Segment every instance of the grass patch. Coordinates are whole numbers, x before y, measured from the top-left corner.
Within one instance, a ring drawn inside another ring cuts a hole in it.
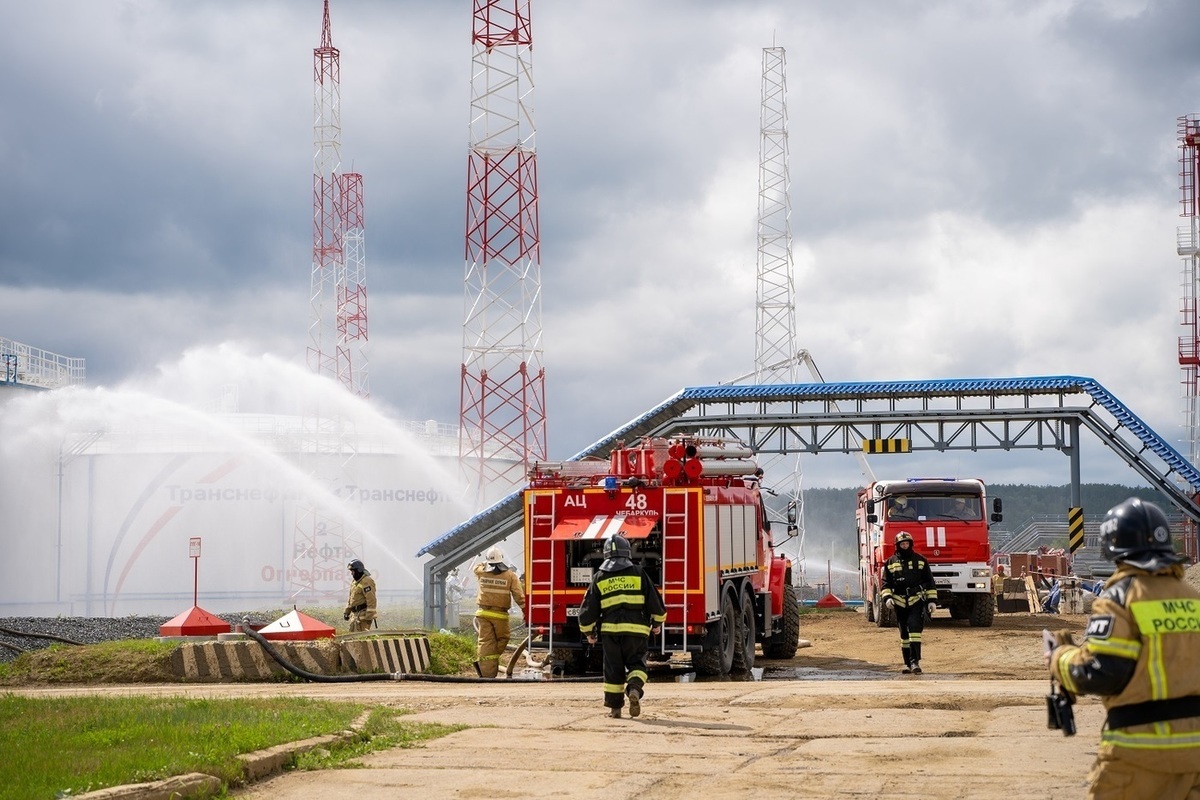
[[[11,661],[0,663],[0,685],[67,684],[178,683],[183,681],[171,668],[171,655],[180,645],[176,641],[160,642],[154,639],[125,639],[86,645],[67,645],[58,643],[23,653]],[[432,632],[428,634],[431,654],[431,673],[441,675],[473,674],[473,662],[475,658],[475,635]],[[311,609],[304,612],[319,619],[318,613],[332,618],[333,612]],[[338,613],[338,623],[344,625]],[[291,675],[280,680],[292,680]]]
[[[64,797],[111,786],[157,780],[191,771],[215,775],[228,785],[239,782],[242,772],[235,755],[346,729],[362,713],[362,706],[301,698],[238,700],[133,697],[27,698],[5,693],[0,702],[0,798],[49,798]]]
[[[428,635],[430,647],[430,673],[437,675],[456,675],[466,673],[473,674],[476,655],[476,637],[452,633],[430,632]]]
[[[105,642],[89,645],[72,645],[56,644],[21,654],[17,659],[0,665],[0,684],[18,685],[34,683],[45,684],[92,683],[174,683],[180,680],[172,671],[169,658],[178,645],[174,642],[161,642],[151,639],[132,639]]]
[[[381,707],[372,710],[363,730],[364,738],[333,750],[317,749],[298,755],[294,768],[302,770],[311,770],[335,767],[360,767],[365,766],[357,759],[371,752],[398,747],[406,748],[465,729],[467,725],[451,725],[406,721],[402,718],[411,712],[401,709]]]
[[[294,697],[233,700],[135,697],[25,698],[10,694],[0,695],[0,800],[52,800],[117,785],[153,781],[194,771],[217,776],[227,788],[241,783],[241,766],[235,756],[277,745],[347,730],[363,711],[362,705]],[[408,747],[467,727],[404,721],[405,709],[375,708],[358,738],[345,744],[298,755],[293,768],[316,769],[334,766],[357,766],[354,760],[370,752],[395,747]]]

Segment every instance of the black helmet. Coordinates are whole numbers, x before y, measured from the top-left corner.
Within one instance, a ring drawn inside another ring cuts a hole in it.
[[[601,564],[599,570],[607,572],[614,572],[632,566],[631,556],[632,552],[628,540],[619,534],[611,537],[605,541],[602,552],[605,559]]]
[[[348,563],[348,568],[356,580],[363,575],[366,571],[362,561],[357,559],[354,559]]]
[[[1100,539],[1102,554],[1106,560],[1128,563],[1135,567],[1155,571],[1186,560],[1184,556],[1177,555],[1173,549],[1168,521],[1162,510],[1157,505],[1132,497],[1108,511],[1100,527]]]
[[[622,558],[629,559],[631,555],[631,547],[627,539],[620,535],[614,535],[605,541],[603,552],[604,558]]]
[[[898,547],[901,543],[906,541],[913,544],[913,536],[909,533],[905,531],[900,531],[895,537],[894,543]]]

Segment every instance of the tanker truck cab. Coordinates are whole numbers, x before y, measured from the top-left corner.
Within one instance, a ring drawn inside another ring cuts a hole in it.
[[[948,609],[952,618],[969,620],[972,626],[991,627],[994,609],[991,588],[989,523],[1002,521],[1002,504],[998,498],[991,500],[991,510],[983,482],[977,479],[931,478],[911,478],[904,480],[879,480],[859,491],[856,519],[860,557],[860,581],[869,620],[881,626],[895,625],[895,615],[879,603],[884,565],[893,554],[896,535],[905,531],[913,537],[914,549],[928,560],[938,592],[937,606]]]

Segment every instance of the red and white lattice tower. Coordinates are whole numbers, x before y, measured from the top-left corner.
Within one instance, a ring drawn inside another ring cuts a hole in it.
[[[540,254],[535,134],[532,104],[532,42],[529,0],[473,0],[471,110],[467,180],[465,303],[460,396],[459,459],[478,503],[489,493],[506,492],[523,482],[529,462],[546,457],[545,375],[542,348]]]
[[[332,42],[328,0],[324,1],[321,45],[314,49],[314,92],[313,259],[310,287],[311,320],[308,359],[310,368],[316,373],[333,377],[360,397],[368,394],[364,346],[367,336],[365,265],[363,244],[364,216],[362,176],[356,173],[340,173],[341,153],[340,53]]]
[[[313,260],[310,288],[311,319],[308,364],[315,374],[331,377],[357,395],[367,397],[366,368],[361,349],[367,338],[364,239],[363,180],[358,173],[341,174],[340,55],[332,41],[328,0],[324,1],[320,47],[314,48],[314,89]],[[314,603],[343,597],[348,560],[362,556],[362,533],[345,523],[338,509],[298,500],[289,579],[290,600],[305,599]],[[345,483],[347,467],[355,455],[346,420],[309,397],[302,412],[301,459],[315,479],[336,497]]]
[[[1183,260],[1182,277],[1181,321],[1182,332],[1179,338],[1178,359],[1181,367],[1184,402],[1184,426],[1187,457],[1193,465],[1200,464],[1200,395],[1198,391],[1198,372],[1200,368],[1200,332],[1198,328],[1197,309],[1200,254],[1200,197],[1197,176],[1200,159],[1200,115],[1193,114],[1178,118],[1177,126],[1180,150],[1181,215],[1188,223],[1178,228],[1177,251]],[[1197,555],[1197,534],[1195,525],[1187,519],[1181,549],[1194,559]]]
[[[1182,276],[1183,292],[1181,307],[1183,332],[1179,338],[1178,358],[1182,369],[1183,392],[1185,400],[1184,423],[1187,455],[1192,464],[1200,463],[1200,419],[1198,415],[1198,370],[1200,366],[1200,331],[1197,326],[1197,263],[1200,258],[1200,219],[1197,212],[1198,207],[1197,164],[1200,157],[1200,115],[1188,115],[1178,119],[1181,171],[1181,215],[1188,223],[1178,228],[1177,247],[1183,262]]]

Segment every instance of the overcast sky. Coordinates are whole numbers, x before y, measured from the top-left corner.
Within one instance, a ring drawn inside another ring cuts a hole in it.
[[[1174,250],[1180,216],[1176,117],[1200,110],[1200,49],[1195,47],[1194,5],[1186,0],[894,0],[823,2],[795,0],[532,0],[545,352],[551,457],[567,457],[683,387],[726,381],[753,369],[761,48],[786,47],[799,342],[830,381],[1076,374],[1096,378],[1184,453],[1177,344],[1182,265]],[[302,363],[308,338],[312,227],[313,49],[320,43],[321,0],[46,0],[6,4],[0,106],[0,336],[86,360],[90,384],[112,387],[179,362],[186,350],[230,343],[239,351]],[[332,0],[333,42],[341,50],[342,167],[364,175],[371,399],[397,418],[457,422],[462,351],[465,191],[471,61],[469,0]],[[1066,483],[1065,458],[1008,462],[989,477],[1008,481]],[[1085,461],[1084,481],[1138,481],[1128,468],[1090,469]],[[805,468],[809,485],[845,484],[821,466],[822,455]]]

